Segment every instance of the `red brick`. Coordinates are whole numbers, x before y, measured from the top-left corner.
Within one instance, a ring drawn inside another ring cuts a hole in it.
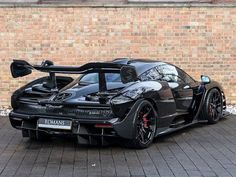
[[[0,106],[8,106],[10,103],[10,94],[17,88],[43,74],[41,73],[33,74],[24,78],[12,79],[9,70],[9,66],[13,58],[27,59],[30,63],[39,63],[44,59],[49,59],[60,65],[79,65],[91,61],[98,61],[109,60],[119,57],[148,58],[166,61],[176,64],[191,74],[195,79],[199,80],[201,74],[205,74],[218,81],[222,84],[225,90],[228,102],[236,104],[236,98],[235,94],[236,86],[236,38],[236,8],[202,8],[204,7],[182,8],[78,8],[42,8],[0,8],[0,58],[1,62],[0,79],[1,80],[0,87],[1,93]]]

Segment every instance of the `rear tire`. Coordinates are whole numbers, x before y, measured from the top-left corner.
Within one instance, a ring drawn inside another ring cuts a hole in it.
[[[149,147],[153,140],[155,135],[156,129],[156,122],[157,114],[153,106],[149,101],[145,100],[141,102],[137,110],[137,113],[135,119],[135,139],[129,140],[125,140],[125,146],[129,148],[141,149]]]
[[[211,89],[207,95],[206,100],[203,106],[202,112],[203,113],[201,114],[206,121],[207,119],[209,124],[214,124],[218,122],[221,117],[222,119],[223,113],[223,103],[222,96],[218,89],[214,88],[215,89]]]

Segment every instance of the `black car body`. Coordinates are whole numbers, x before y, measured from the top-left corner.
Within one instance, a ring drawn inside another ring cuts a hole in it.
[[[144,148],[150,145],[154,137],[186,127],[195,123],[202,122],[216,123],[222,116],[226,108],[226,103],[224,93],[222,87],[216,82],[211,80],[206,76],[202,76],[202,82],[196,81],[182,70],[171,64],[159,61],[145,60],[133,60],[125,59],[116,59],[110,62],[93,63],[89,63],[79,67],[56,66],[50,61],[46,61],[39,65],[31,65],[25,61],[21,60],[14,60],[11,66],[11,71],[14,78],[24,76],[30,74],[33,69],[49,73],[49,77],[43,77],[33,81],[24,86],[13,93],[11,100],[13,111],[9,114],[10,122],[14,128],[21,129],[24,137],[37,138],[43,138],[48,135],[57,134],[74,135],[78,137],[79,144],[105,144],[116,138],[121,138],[127,146],[138,148]],[[66,76],[56,76],[57,73],[72,74],[77,77],[76,79]]]

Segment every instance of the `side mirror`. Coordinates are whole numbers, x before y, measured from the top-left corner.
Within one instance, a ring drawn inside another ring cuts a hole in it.
[[[26,75],[31,74],[32,71],[30,67],[31,65],[25,61],[23,60],[15,60],[11,63],[10,67],[12,76],[14,78],[26,76]]]
[[[210,77],[203,75],[201,75],[201,79],[202,83],[207,84],[211,82],[211,81]]]
[[[133,82],[138,80],[137,74],[135,68],[136,67],[128,66],[122,66],[121,70],[120,71],[121,79],[122,83],[126,83]]]

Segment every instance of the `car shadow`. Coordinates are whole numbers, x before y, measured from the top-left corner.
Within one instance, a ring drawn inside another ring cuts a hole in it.
[[[81,145],[77,143],[77,139],[76,137],[64,136],[55,136],[48,140],[41,141],[37,140],[31,140],[27,138],[23,138],[24,145],[23,145],[25,149],[39,149],[43,147],[49,147],[54,148],[52,147],[62,148],[64,147],[78,149],[91,149],[104,148],[102,149],[111,148],[121,148],[128,149],[124,147],[123,147],[121,142],[119,138],[117,141],[105,146],[97,145]],[[162,135],[161,135],[154,139],[153,143],[154,145],[160,143],[166,143],[173,142],[173,138],[176,137],[180,136],[183,134],[187,134],[189,133],[195,129],[199,129],[210,125],[206,123],[198,123],[185,128],[181,129],[177,131]],[[227,121],[227,118],[222,118],[219,123],[222,122]],[[211,125],[209,126],[215,126],[213,125],[215,124]]]

